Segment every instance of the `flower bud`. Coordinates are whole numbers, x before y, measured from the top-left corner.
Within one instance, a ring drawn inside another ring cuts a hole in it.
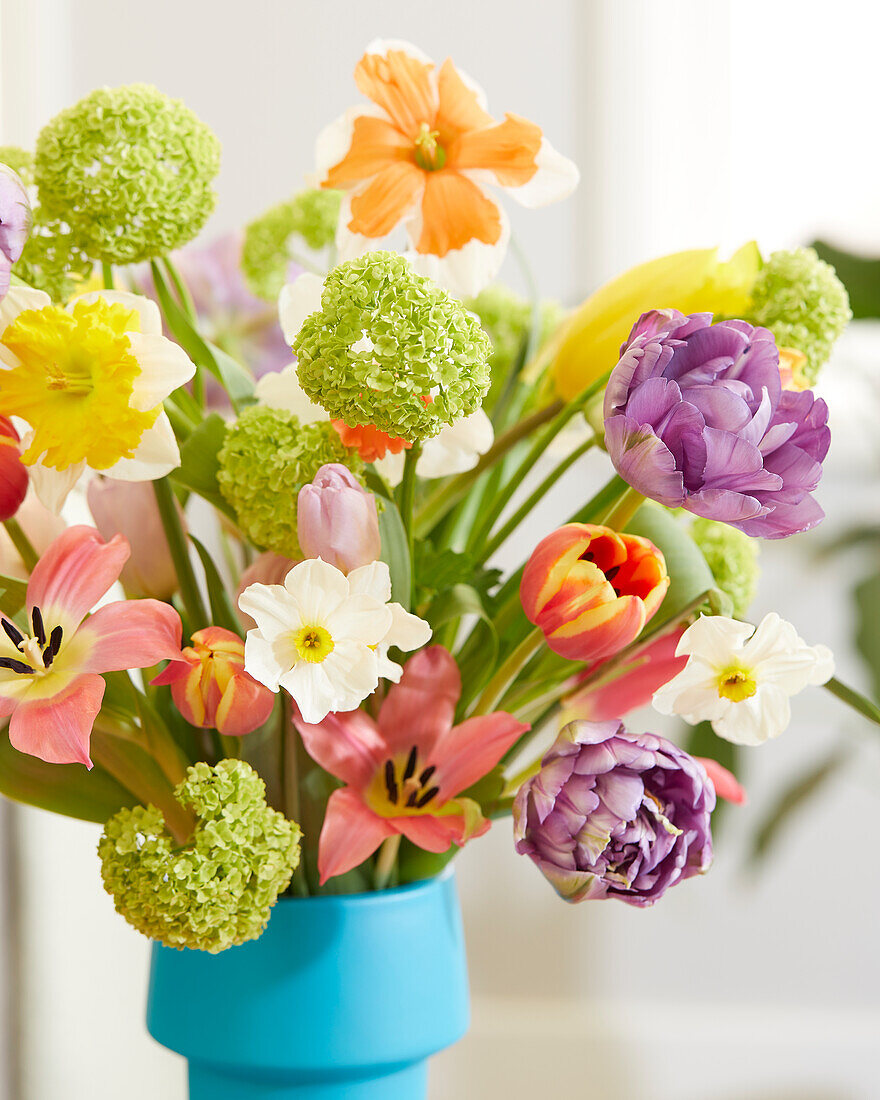
[[[572,523],[561,527],[539,543],[524,570],[520,592],[525,615],[543,631],[550,649],[571,660],[590,661],[612,656],[635,639],[662,602],[670,582],[662,553],[646,538],[618,533],[604,526]]]
[[[377,560],[381,549],[376,502],[372,494],[366,491],[346,467],[334,463],[321,466],[311,483],[301,489],[298,498],[298,538],[305,557],[320,558],[346,573]]]
[[[155,685],[170,685],[173,700],[179,711],[190,724],[204,728],[212,728],[225,735],[241,736],[251,732],[268,720],[274,705],[274,693],[252,678],[244,669],[244,642],[235,633],[213,625],[197,632],[192,637],[193,645],[183,649],[184,661],[173,661],[151,682]]]
[[[108,540],[118,533],[126,537],[131,547],[131,555],[122,570],[120,578],[129,595],[167,600],[178,588],[178,580],[151,483],[147,481],[139,482],[126,482],[107,479],[95,480],[88,485],[87,501],[97,528],[103,539]]]
[[[5,417],[0,417],[0,520],[4,521],[15,515],[24,500],[28,487],[28,472],[21,459],[19,435],[10,420]]]

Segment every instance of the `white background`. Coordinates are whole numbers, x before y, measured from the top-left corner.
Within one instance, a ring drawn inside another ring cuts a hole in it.
[[[318,129],[357,98],[350,70],[374,36],[409,38],[439,61],[449,54],[485,87],[496,114],[511,109],[537,121],[581,167],[584,182],[575,199],[544,211],[511,210],[514,230],[529,254],[544,293],[573,304],[600,281],[657,252],[718,243],[729,250],[756,236],[765,252],[821,234],[865,251],[880,250],[876,75],[877,9],[855,1],[787,3],[782,0],[447,0],[440,2],[232,0],[2,0],[0,141],[29,145],[45,119],[97,85],[146,80],[187,101],[218,133],[225,147],[218,209],[206,235],[236,226],[301,186]],[[566,907],[512,847],[506,822],[464,854],[458,865],[471,960],[475,1021],[470,1037],[436,1061],[434,1097],[520,1100],[546,1094],[614,1100],[869,1100],[880,1093],[877,798],[877,736],[818,690],[796,700],[794,723],[782,739],[753,752],[748,761],[749,806],[730,814],[711,875],[680,887],[649,913],[614,904]],[[15,901],[24,936],[12,1036],[20,1044],[26,1082],[16,1100],[180,1100],[184,1095],[181,1063],[147,1039],[141,1021],[147,946],[115,914],[99,886],[93,827],[26,810],[17,815],[25,880]],[[794,620],[807,640],[833,646],[843,678],[860,682],[862,672],[849,646],[851,561],[819,567],[809,556],[822,539],[854,520],[877,520],[875,407],[866,411],[854,374],[876,371],[877,337],[855,332],[823,380],[837,436],[821,496],[829,522],[795,545],[768,545],[757,615],[772,607]],[[831,748],[856,740],[857,760],[794,822],[761,876],[745,867],[748,836],[785,778]],[[533,542],[564,514],[548,500],[529,534]],[[589,492],[594,471],[578,468],[560,492]]]

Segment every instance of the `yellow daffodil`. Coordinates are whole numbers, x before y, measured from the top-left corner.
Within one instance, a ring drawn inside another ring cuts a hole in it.
[[[740,248],[728,262],[719,262],[717,249],[690,250],[667,255],[636,266],[606,283],[591,295],[574,311],[545,348],[541,358],[541,366],[552,362],[552,374],[556,389],[563,398],[570,399],[613,367],[617,362],[621,345],[642,313],[657,308],[675,308],[684,313],[707,312],[727,316],[739,316],[749,304],[750,291],[762,262],[756,243],[752,242]]]

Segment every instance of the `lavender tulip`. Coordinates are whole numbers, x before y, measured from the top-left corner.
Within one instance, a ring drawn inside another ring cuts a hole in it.
[[[310,484],[304,486],[299,492],[297,510],[298,537],[304,556],[312,558],[320,557],[345,573],[378,560],[381,548],[375,498],[363,488],[349,470],[341,464],[331,463],[321,467]]]
[[[523,785],[515,799],[514,812],[516,848],[519,853],[529,855],[563,899],[571,902],[615,897],[639,908],[653,905],[671,885],[707,870],[712,860],[710,815],[715,805],[715,791],[702,765],[669,741],[655,734],[630,734],[618,720],[604,722],[574,721],[566,726],[543,759],[539,773]]]
[[[637,491],[669,507],[681,507],[706,518],[724,521],[753,537],[780,538],[814,527],[825,515],[811,494],[818,484],[830,442],[827,405],[810,391],[795,392],[782,389],[778,350],[771,332],[736,319],[711,325],[711,314],[684,315],[674,310],[657,310],[643,315],[633,329],[609,381],[605,397],[605,442],[618,473]]]
[[[11,267],[20,257],[29,234],[31,225],[31,207],[23,184],[17,173],[5,165],[0,164],[0,299],[4,298],[9,289]]]

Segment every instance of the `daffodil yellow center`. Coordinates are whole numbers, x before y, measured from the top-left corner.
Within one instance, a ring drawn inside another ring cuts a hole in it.
[[[419,133],[415,139],[415,159],[419,167],[427,171],[435,171],[440,169],[446,164],[446,153],[444,149],[438,142],[439,132],[435,130],[431,130],[427,122],[422,122]]]
[[[718,679],[718,690],[719,696],[734,702],[740,702],[756,694],[757,684],[751,671],[737,666],[733,666],[723,670]]]
[[[93,469],[107,469],[121,459],[132,457],[145,430],[153,425],[161,408],[144,411],[132,407],[133,386],[141,371],[127,334],[140,331],[138,313],[121,304],[99,299],[91,302],[77,301],[70,312],[55,306],[23,311],[0,335],[0,343],[17,357],[18,365],[0,373],[0,414],[20,416],[33,427],[33,438],[22,459],[30,465],[38,461],[60,470],[83,461]]]
[[[294,635],[294,647],[299,657],[311,663],[321,663],[331,654],[335,646],[332,636],[326,628],[321,626],[303,626]]]

